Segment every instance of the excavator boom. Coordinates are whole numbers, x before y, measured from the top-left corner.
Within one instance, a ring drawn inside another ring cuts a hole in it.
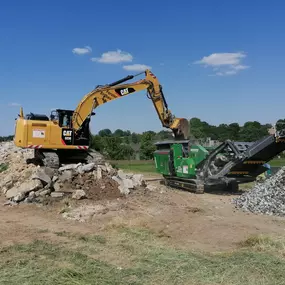
[[[175,137],[181,139],[187,139],[189,131],[188,120],[184,119],[175,118],[169,110],[160,84],[157,78],[150,70],[146,70],[144,79],[128,84],[119,84],[134,78],[134,77],[143,73],[126,77],[113,83],[102,86],[99,86],[84,96],[73,113],[72,122],[73,127],[76,132],[80,130],[86,121],[86,120],[90,120],[93,110],[99,106],[110,101],[144,90],[147,90],[148,98],[152,100],[155,108],[163,127],[170,128],[173,132]]]

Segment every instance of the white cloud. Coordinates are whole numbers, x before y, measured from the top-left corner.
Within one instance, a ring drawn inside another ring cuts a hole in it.
[[[130,53],[124,52],[118,49],[117,51],[109,51],[102,54],[101,57],[97,58],[91,58],[92,61],[97,62],[109,64],[115,64],[123,62],[132,62],[133,58],[133,57]]]
[[[86,46],[83,48],[75,48],[71,51],[75,54],[82,55],[84,55],[92,52],[92,48],[90,46]]]
[[[21,104],[13,102],[14,103],[9,103],[8,106],[13,107],[20,107],[21,105]]]
[[[240,60],[247,56],[243,53],[239,52],[240,53],[215,53],[208,56],[203,57],[201,60],[197,61],[195,63],[208,65],[212,66],[229,65],[236,65],[240,63]]]
[[[227,71],[221,72],[217,72],[216,75],[219,76],[233,75],[237,73],[237,71],[235,70],[229,70]]]
[[[123,66],[123,69],[130,71],[145,71],[147,69],[151,69],[151,67],[143,64],[135,64],[131,65],[127,65]]]
[[[249,66],[241,65],[238,65],[231,67],[236,70],[243,70],[249,68]]]
[[[213,71],[216,71],[215,75],[219,76],[232,75],[237,74],[239,70],[240,71],[249,68],[249,66],[241,64],[241,62],[246,56],[247,55],[243,52],[239,52],[235,53],[214,53],[208,56],[203,57],[201,60],[194,62],[194,64],[200,64],[204,66],[205,67],[212,67]]]

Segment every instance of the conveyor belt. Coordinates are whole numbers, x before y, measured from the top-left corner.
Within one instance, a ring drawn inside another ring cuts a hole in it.
[[[201,177],[205,182],[207,184],[215,184],[222,180],[233,179],[240,183],[255,180],[257,176],[261,174],[268,169],[263,165],[268,162],[282,152],[285,151],[285,132],[284,130],[277,136],[271,135],[255,142],[240,142],[226,141],[210,153],[209,157],[204,161],[200,171]],[[228,156],[228,161],[224,166],[219,168],[216,172],[211,171],[211,166],[217,157],[220,154]]]

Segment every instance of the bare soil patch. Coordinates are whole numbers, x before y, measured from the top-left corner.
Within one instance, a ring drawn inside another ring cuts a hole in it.
[[[121,226],[132,227],[140,227],[149,229],[156,233],[168,243],[176,247],[196,249],[211,251],[218,251],[236,248],[237,244],[251,235],[260,234],[267,234],[279,236],[283,236],[285,229],[285,218],[257,215],[236,211],[230,201],[234,196],[209,194],[199,195],[177,190],[169,189],[161,185],[156,181],[152,181],[153,185],[157,186],[156,191],[134,191],[126,198],[116,197],[111,188],[100,189],[99,194],[94,194],[95,199],[78,201],[62,200],[43,206],[32,204],[20,204],[16,206],[0,206],[0,213],[1,217],[0,224],[0,242],[2,246],[8,244],[27,242],[37,239],[54,240],[63,239],[53,232],[65,231],[81,235],[96,234],[108,235],[108,229]],[[101,206],[104,210],[96,212],[87,222],[81,223],[63,218],[61,213],[63,209],[70,210],[86,206]],[[110,195],[111,200],[97,200]],[[1,198],[1,205],[5,200]]]

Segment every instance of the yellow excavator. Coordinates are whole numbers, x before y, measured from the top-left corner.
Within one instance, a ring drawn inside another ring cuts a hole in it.
[[[92,154],[89,149],[91,139],[90,126],[91,117],[96,114],[93,111],[99,106],[113,100],[139,91],[146,90],[148,98],[151,99],[163,127],[171,129],[175,139],[187,139],[189,134],[189,124],[187,119],[175,117],[168,108],[161,86],[156,76],[149,70],[134,75],[130,75],[122,79],[107,85],[99,85],[93,90],[84,96],[74,111],[70,110],[57,109],[51,112],[50,118],[49,116],[31,113],[25,116],[21,107],[16,123],[14,141],[15,145],[22,148],[29,148],[34,149],[35,155],[35,159],[43,165],[55,168],[59,168],[61,162],[68,160],[82,161]],[[145,78],[129,84],[121,84],[141,74],[145,74]]]

